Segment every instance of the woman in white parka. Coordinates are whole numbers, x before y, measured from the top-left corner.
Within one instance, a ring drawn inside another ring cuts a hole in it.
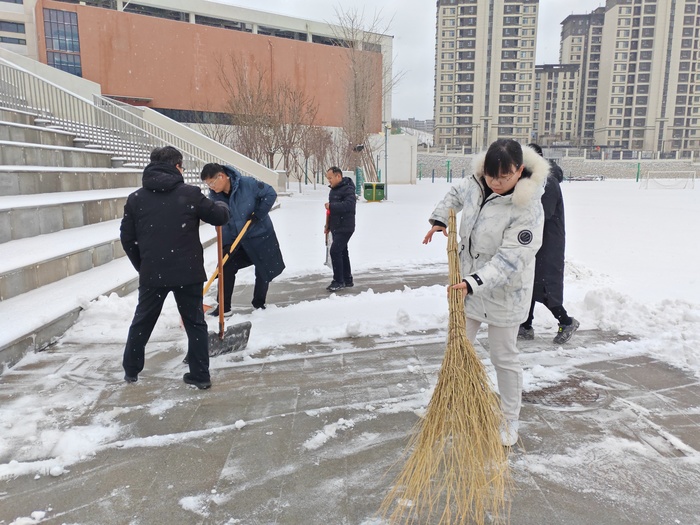
[[[533,150],[510,139],[500,139],[490,145],[486,153],[474,159],[475,175],[455,185],[438,205],[430,218],[432,227],[423,240],[424,245],[431,242],[434,233],[441,231],[445,234],[450,208],[461,214],[459,226],[461,267],[463,282],[452,287],[465,291],[466,333],[473,344],[481,323],[487,323],[490,358],[495,368],[505,423],[500,434],[504,445],[511,446],[517,442],[519,413],[521,408],[522,370],[516,345],[519,325],[527,318],[531,301],[536,254],[541,244],[544,219],[541,198],[549,169],[548,163]]]

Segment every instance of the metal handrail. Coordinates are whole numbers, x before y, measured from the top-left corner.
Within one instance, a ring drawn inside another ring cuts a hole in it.
[[[225,160],[145,120],[130,110],[100,95],[94,95],[91,101],[76,95],[30,72],[2,62],[0,66],[0,103],[8,108],[31,113],[44,120],[44,124],[59,127],[89,141],[93,145],[113,153],[115,159],[126,165],[141,168],[148,164],[152,148],[170,145],[182,151],[185,168],[184,181],[204,188],[199,175],[204,164],[212,162],[227,164]]]

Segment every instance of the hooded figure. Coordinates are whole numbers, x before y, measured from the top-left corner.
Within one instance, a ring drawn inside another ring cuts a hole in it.
[[[226,204],[230,210],[230,219],[223,229],[224,253],[228,253],[231,246],[247,221],[252,221],[248,229],[224,266],[224,310],[226,317],[231,315],[231,301],[235,283],[235,277],[238,270],[253,265],[255,269],[255,284],[252,303],[255,309],[264,309],[270,281],[282,273],[285,267],[279,245],[269,213],[277,198],[277,194],[272,186],[249,176],[244,176],[233,167],[210,163],[202,168],[201,179],[209,186],[211,199]],[[218,306],[210,315],[218,316]]]
[[[481,322],[488,324],[490,358],[495,368],[505,421],[500,433],[504,445],[511,446],[517,441],[522,388],[522,372],[516,344],[519,325],[527,318],[532,293],[536,254],[541,244],[544,219],[541,198],[549,168],[548,163],[533,150],[509,139],[499,139],[490,146],[487,152],[476,157],[474,161],[475,175],[454,186],[436,208],[430,218],[431,228],[423,242],[430,242],[434,233],[442,230],[445,234],[450,208],[461,214],[459,224],[461,274],[465,279],[453,288],[464,290],[467,335],[473,344]]]
[[[211,387],[209,368],[208,331],[204,317],[202,299],[202,284],[206,279],[202,246],[199,235],[200,220],[215,225],[224,225],[230,217],[227,206],[217,204],[204,196],[199,188],[183,183],[183,156],[175,147],[167,146],[152,150],[149,165],[144,169],[142,181],[143,187],[128,196],[124,209],[120,236],[123,249],[139,275],[139,299],[128,336],[123,359],[126,382],[135,383],[144,367],[146,346],[168,293],[173,292],[188,338],[188,360],[190,372],[185,374],[184,381],[203,389]]]

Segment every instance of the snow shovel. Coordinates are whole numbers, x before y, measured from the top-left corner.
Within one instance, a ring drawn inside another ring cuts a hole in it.
[[[211,357],[244,349],[248,341],[252,324],[249,322],[240,323],[225,328],[224,321],[224,281],[223,268],[224,260],[222,257],[223,244],[222,239],[222,226],[216,226],[217,236],[218,265],[217,269],[218,277],[219,333],[209,332],[208,336],[209,346],[209,356]],[[247,228],[249,220],[234,244],[238,242]],[[233,245],[231,251],[233,251]]]
[[[214,280],[219,274],[220,270],[227,261],[229,257],[234,251],[247,231],[253,219],[253,215],[249,218],[230,247],[229,251],[223,259],[221,259],[221,247],[219,247],[219,261],[221,265],[217,267],[203,289],[203,298],[211,286]],[[208,305],[204,305],[205,314],[212,307]],[[220,227],[217,227],[217,242],[219,242],[218,236],[221,234]],[[219,285],[221,291],[223,289],[223,285]],[[219,304],[224,304],[220,302]]]

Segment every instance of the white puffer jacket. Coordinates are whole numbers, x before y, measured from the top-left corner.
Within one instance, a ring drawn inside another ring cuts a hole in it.
[[[461,215],[459,230],[461,271],[473,292],[466,300],[466,317],[502,327],[518,325],[527,319],[531,302],[536,254],[541,245],[544,219],[541,198],[549,169],[548,162],[527,146],[523,146],[523,163],[532,176],[520,178],[512,193],[503,196],[493,193],[486,198],[483,181],[485,153],[474,158],[475,175],[454,186],[436,208],[430,218],[431,225],[435,220],[448,225],[449,210],[453,209]]]

